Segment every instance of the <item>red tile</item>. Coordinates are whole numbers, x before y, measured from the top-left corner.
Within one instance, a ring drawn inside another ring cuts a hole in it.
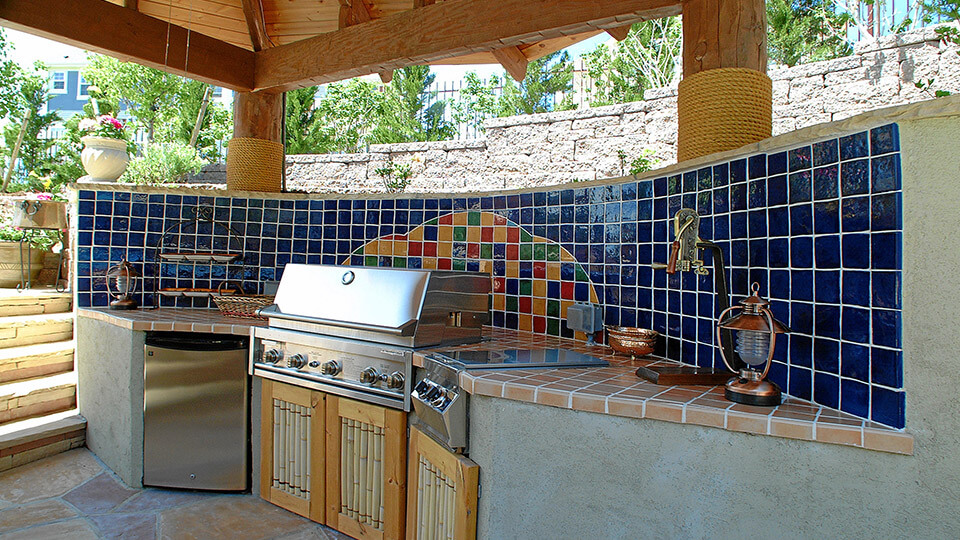
[[[437,254],[437,242],[423,242],[423,256],[428,257],[435,257]]]
[[[408,256],[421,256],[423,252],[423,242],[408,242]]]
[[[528,296],[520,296],[519,299],[519,311],[522,313],[532,313],[532,298]]]
[[[506,260],[515,261],[519,259],[519,245],[515,243],[508,243],[506,246]],[[510,241],[509,236],[511,231],[516,229],[508,229],[508,242]]]
[[[486,227],[481,227],[481,242],[493,242],[494,235],[494,231],[493,227],[488,227],[484,226]]]
[[[495,215],[494,216],[494,225],[501,225],[499,226],[507,225],[508,221],[504,216],[497,214]]]
[[[505,277],[497,277],[493,279],[493,292],[505,292]]]
[[[473,259],[480,259],[480,243],[469,243],[467,246],[467,257]]]
[[[449,225],[453,224],[453,214],[447,214],[438,218],[438,223],[442,225]]]
[[[546,262],[534,262],[533,267],[533,277],[537,279],[546,279]]]
[[[448,270],[452,269],[452,259],[448,258],[439,258],[438,261],[438,269],[444,270]]]
[[[574,282],[561,282],[561,298],[566,299],[574,299]]]
[[[520,236],[519,234],[520,230],[516,227],[512,227],[507,229],[507,242],[511,244],[518,244]]]
[[[534,316],[533,320],[533,324],[534,332],[541,333],[546,333],[546,317]]]

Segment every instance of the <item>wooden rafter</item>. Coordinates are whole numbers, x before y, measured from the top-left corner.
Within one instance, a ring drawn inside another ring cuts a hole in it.
[[[267,34],[265,26],[265,20],[261,0],[241,0],[242,7],[252,45],[255,52],[272,46],[271,40]]]
[[[526,74],[528,63],[527,59],[517,46],[504,47],[506,48],[494,49],[492,52],[494,56],[506,71],[518,82],[523,80]]]
[[[627,38],[632,25],[627,25],[619,27],[611,28],[606,29],[606,32],[617,41],[622,41]]]
[[[187,49],[187,29],[142,14],[135,10],[100,0],[44,0],[42,9],[38,8],[36,0],[5,0],[0,3],[0,25],[104,54],[235,90],[244,91],[253,89],[255,53],[195,32],[189,35],[189,53]],[[110,25],[109,32],[104,25]]]
[[[457,0],[438,3],[410,10],[256,53],[255,87],[259,89],[287,90],[313,84],[319,84],[411,65],[435,62],[448,57],[538,42],[546,39],[622,26],[643,20],[680,14],[679,0]]]
[[[123,6],[129,9],[138,10],[138,0],[123,0]]]
[[[436,0],[415,0],[414,3],[414,7],[417,8],[435,4]]]
[[[357,24],[366,23],[373,19],[372,7],[363,0],[340,0],[340,5],[339,24],[341,29]],[[384,84],[390,83],[393,78],[393,70],[385,70],[379,72],[379,77]]]

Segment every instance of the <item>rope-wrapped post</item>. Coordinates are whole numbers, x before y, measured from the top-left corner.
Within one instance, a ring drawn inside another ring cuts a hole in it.
[[[756,70],[745,68],[721,68],[703,71],[687,76],[678,85],[678,143],[677,156],[678,162],[714,153],[734,149],[772,136],[772,81],[767,75]]]
[[[229,142],[227,156],[227,189],[234,190],[280,192],[283,188],[284,148],[282,143],[283,107],[284,93],[242,92],[235,95],[234,110],[234,138]]]

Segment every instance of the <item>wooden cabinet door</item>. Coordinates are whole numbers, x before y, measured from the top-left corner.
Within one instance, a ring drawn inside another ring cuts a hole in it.
[[[414,426],[410,434],[407,507],[407,540],[474,540],[476,535],[479,471],[479,466],[471,460],[446,449]]]
[[[358,539],[401,539],[404,535],[405,484],[406,478],[406,416],[404,412],[328,394],[326,401],[327,495],[326,525]]]
[[[265,500],[317,522],[324,523],[325,441],[325,413],[323,393],[261,378],[261,432],[260,495]]]

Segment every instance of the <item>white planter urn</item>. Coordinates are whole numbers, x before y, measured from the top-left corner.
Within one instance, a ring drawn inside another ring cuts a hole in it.
[[[89,182],[114,182],[122,175],[126,168],[128,162],[127,145],[126,141],[104,137],[90,136],[80,138],[84,145],[81,155],[81,161],[85,170],[90,175]]]

